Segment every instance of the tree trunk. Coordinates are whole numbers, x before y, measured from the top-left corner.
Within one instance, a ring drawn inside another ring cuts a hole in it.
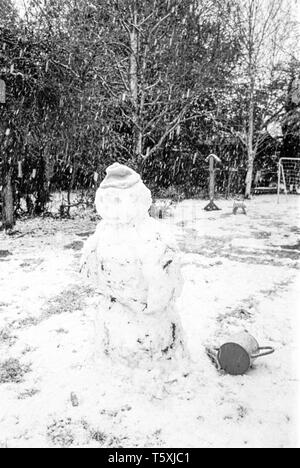
[[[74,162],[73,167],[72,174],[70,182],[68,189],[67,198],[68,205],[67,210],[67,217],[70,217],[71,203],[71,195],[74,188],[77,172],[77,164],[75,163]]]
[[[245,196],[246,198],[250,198],[252,189],[253,171],[254,164],[254,160],[253,157],[248,159],[248,164],[246,180],[246,185]]]
[[[131,48],[130,63],[130,86],[131,96],[133,104],[134,109],[133,118],[134,130],[133,128],[134,135],[134,152],[137,164],[139,164],[141,157],[143,149],[143,136],[142,131],[140,126],[139,103],[139,86],[138,65],[139,43],[139,34],[137,29],[138,25],[137,10],[135,9],[133,17],[133,21],[132,28],[130,32],[130,44]]]
[[[250,96],[248,122],[248,131],[247,154],[247,169],[246,184],[245,197],[250,199],[252,189],[253,171],[255,155],[253,140],[254,140],[254,99],[255,81],[252,69],[251,71],[250,84]]]
[[[37,195],[34,212],[38,216],[43,214],[50,199],[50,185],[51,169],[47,153],[45,156],[40,158],[39,165],[39,169],[37,172]]]
[[[4,230],[8,230],[13,228],[15,224],[14,211],[14,198],[12,178],[12,168],[9,168],[5,174],[3,174],[2,202],[2,223]]]

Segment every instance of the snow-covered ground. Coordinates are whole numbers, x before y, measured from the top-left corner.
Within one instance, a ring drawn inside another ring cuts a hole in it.
[[[190,375],[159,385],[160,376],[150,376],[145,373],[114,366],[107,360],[100,359],[95,351],[98,345],[95,325],[98,297],[81,279],[78,268],[83,241],[95,230],[96,218],[91,211],[78,213],[74,220],[37,219],[18,223],[18,232],[12,238],[0,233],[0,447],[186,447],[296,447],[299,436],[297,416],[299,408],[299,311],[300,197],[291,197],[277,206],[276,197],[262,196],[248,202],[248,216],[232,214],[232,201],[219,201],[222,211],[210,213],[204,212],[205,201],[186,201],[171,208],[171,216],[161,221],[175,230],[181,250],[185,287],[178,304],[192,361]],[[220,346],[231,334],[246,329],[264,346],[275,346],[275,354],[257,361],[254,368],[244,377],[233,377],[219,373],[205,354],[205,345]]]

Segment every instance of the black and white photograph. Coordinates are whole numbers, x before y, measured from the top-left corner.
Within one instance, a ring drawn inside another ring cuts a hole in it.
[[[127,464],[131,466],[191,464],[196,448],[300,448],[300,4],[300,0],[0,0],[0,448],[102,449],[104,465]]]

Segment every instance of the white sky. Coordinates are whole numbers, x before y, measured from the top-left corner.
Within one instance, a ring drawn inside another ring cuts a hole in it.
[[[12,0],[12,3],[16,5],[16,6],[20,12],[21,16],[23,14],[26,6],[26,3],[30,0]]]
[[[14,2],[18,8],[22,8],[23,0],[13,0],[13,4]]]
[[[24,5],[30,0],[12,0],[12,1],[18,8],[21,12],[24,11]],[[295,10],[295,14],[299,21],[300,23],[300,0],[294,0],[293,2]]]
[[[293,10],[293,15],[294,19],[298,20],[299,24],[299,36],[300,34],[300,0],[291,0]],[[12,1],[17,7],[21,15],[23,15],[26,7],[27,2],[31,1],[29,0],[12,0]],[[296,52],[295,50],[294,52],[296,57],[299,58],[300,56],[300,44],[299,47]],[[273,1],[271,0],[265,0],[266,2],[269,1]]]

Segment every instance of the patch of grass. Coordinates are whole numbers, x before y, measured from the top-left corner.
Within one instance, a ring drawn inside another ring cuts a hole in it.
[[[241,320],[251,320],[253,317],[253,313],[246,309],[241,307],[238,307],[238,308],[230,310],[229,312],[223,314],[219,314],[217,318],[218,323],[219,322],[225,322],[232,318],[233,318]]]
[[[18,400],[23,400],[34,397],[36,395],[41,392],[37,389],[29,389],[24,392],[19,394],[18,396]]]
[[[23,349],[22,354],[24,356],[29,353],[33,352],[38,348],[29,347],[31,346],[27,346]]]
[[[68,448],[74,446],[80,447],[86,445],[90,442],[91,438],[91,432],[88,423],[84,420],[80,420],[74,421],[70,418],[66,418],[64,419],[55,419],[47,428],[47,437],[50,441],[52,445],[64,448]]]
[[[93,431],[92,429],[91,434],[91,439],[102,445],[107,441],[108,437],[104,432],[96,430],[97,431]]]
[[[296,244],[292,245],[282,245],[281,248],[284,249],[294,251],[300,251],[300,242],[299,240]]]
[[[63,291],[63,292],[49,300],[46,306],[42,310],[41,315],[37,317],[29,316],[23,319],[14,321],[10,325],[15,329],[21,329],[38,325],[53,315],[59,315],[65,313],[72,313],[81,310],[85,307],[85,302],[87,298],[95,294],[93,289],[85,286],[75,286],[75,285]],[[58,333],[70,333],[66,330],[62,328],[55,331]],[[9,335],[4,335],[7,340]],[[0,335],[0,344],[1,342],[1,333]]]
[[[18,321],[16,325],[16,327],[19,329],[34,326],[38,325],[39,321],[38,318],[31,316],[30,316],[26,318]]]
[[[58,315],[64,313],[71,313],[78,310],[82,310],[84,307],[86,298],[93,293],[92,289],[85,287],[74,286],[69,289],[64,291],[60,294],[54,298],[50,300],[48,305],[43,315],[43,318],[54,315]]]
[[[66,250],[72,250],[79,251],[83,249],[84,243],[81,241],[75,241],[70,244],[67,245],[63,248]]]
[[[298,226],[295,226],[291,227],[291,232],[294,233],[299,234],[300,236],[300,228]]]
[[[29,259],[20,264],[20,267],[24,269],[26,269],[32,271],[36,268],[40,266],[40,265],[44,263],[44,259],[37,258],[39,259]]]
[[[6,250],[0,250],[0,258],[6,258],[13,255],[12,254],[12,253]]]
[[[162,431],[163,430],[159,429],[154,432],[155,433],[149,434],[146,438],[145,444],[144,446],[149,448],[156,447],[156,448],[165,446],[165,442],[162,439]],[[201,417],[196,418],[200,421],[201,421]],[[204,418],[202,418],[202,421],[204,421]]]
[[[259,292],[265,296],[272,296],[277,297],[279,296],[281,292],[286,291],[292,282],[292,279],[289,279],[284,281],[275,283],[273,287],[269,289],[263,290],[262,290]]]
[[[72,422],[71,418],[66,419],[55,420],[52,424],[48,426],[47,431],[47,436],[50,440],[53,445],[63,447],[68,447],[72,446],[75,440],[74,434],[73,434],[71,426]]]
[[[100,414],[103,415],[107,416],[111,418],[116,418],[118,416],[118,412],[117,410],[113,411],[107,410],[102,410],[101,409]]]
[[[106,433],[98,428],[93,428],[84,420],[78,420],[76,421],[69,418],[63,419],[55,419],[47,428],[47,437],[51,444],[63,448],[67,448],[87,445],[92,442],[96,442],[102,448],[122,448],[121,441],[118,437]]]
[[[87,238],[93,235],[94,233],[94,231],[87,231],[89,232],[77,233],[76,234],[77,236],[83,238]]]
[[[242,420],[246,418],[248,414],[248,409],[245,407],[241,405],[237,408],[238,416],[238,420]]]
[[[122,442],[120,438],[114,436],[110,436],[107,443],[106,442],[105,447],[110,448],[124,448],[124,444],[122,444]],[[121,439],[124,441],[127,440],[127,437],[125,437]]]
[[[260,232],[254,231],[252,234],[254,238],[260,240],[269,239],[272,235],[272,233],[271,232],[261,231]]]
[[[16,342],[17,341],[17,337],[11,333],[11,331],[7,328],[3,328],[5,329],[0,330],[0,344],[4,344],[9,346],[9,347],[13,346]]]
[[[15,359],[9,359],[0,364],[0,384],[11,383],[18,383],[22,382],[24,377],[26,373],[30,372],[30,366],[26,365],[22,365],[19,360]]]
[[[69,332],[70,331],[63,329],[65,328],[62,328],[55,330],[57,334],[68,334]]]
[[[90,435],[92,440],[98,442],[102,449],[103,448],[124,448],[121,442],[127,440],[127,436],[121,439],[115,436],[110,434],[106,434],[105,432],[98,430],[91,430],[90,428]]]

